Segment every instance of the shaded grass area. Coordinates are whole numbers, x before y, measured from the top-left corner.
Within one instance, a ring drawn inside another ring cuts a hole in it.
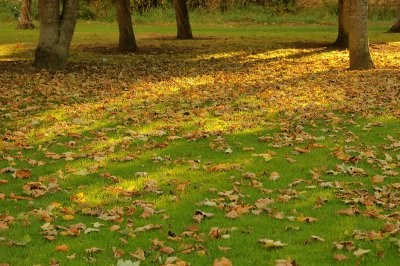
[[[37,32],[20,33],[5,29],[6,39],[2,39],[1,61],[0,132],[0,168],[29,169],[32,175],[25,179],[12,177],[12,171],[0,173],[0,179],[7,181],[0,189],[4,196],[0,209],[1,220],[9,229],[1,231],[0,261],[11,265],[48,264],[51,259],[70,265],[82,265],[91,262],[103,265],[117,264],[119,253],[113,252],[113,247],[124,250],[123,259],[138,260],[129,254],[139,247],[147,252],[143,266],[164,263],[167,257],[175,256],[194,265],[211,265],[216,258],[227,257],[236,265],[274,265],[276,259],[293,259],[300,265],[332,265],[337,263],[332,256],[339,253],[350,257],[340,264],[395,265],[398,260],[398,246],[389,239],[399,237],[385,230],[385,224],[398,225],[399,175],[399,85],[399,36],[381,33],[382,25],[372,26],[372,54],[378,69],[364,72],[348,72],[348,52],[329,49],[326,45],[335,39],[335,28],[330,26],[229,27],[205,26],[198,27],[199,39],[192,41],[173,40],[174,28],[170,26],[144,26],[137,29],[141,51],[137,54],[118,54],[115,49],[116,32],[112,24],[85,23],[78,26],[71,54],[70,67],[67,72],[52,74],[29,69]],[[29,196],[23,185],[33,180],[48,185],[55,180],[61,190],[30,200],[16,200],[9,195]],[[99,232],[71,234],[63,227],[57,229],[57,239],[49,241],[41,228],[46,222],[65,227],[80,223],[90,228],[100,221]],[[263,238],[283,241],[288,246],[269,250],[257,241]],[[357,248],[351,251],[333,249],[333,242],[352,241]],[[261,198],[269,198],[275,201],[259,214],[255,202]],[[232,220],[226,216],[232,209],[248,208],[250,212]],[[198,209],[215,215],[198,223],[192,217]],[[153,242],[154,238],[166,242],[162,245],[175,248],[169,256]],[[145,207],[137,202],[143,201],[156,212],[148,218],[141,217]],[[133,230],[149,224],[160,224],[163,228],[142,232]],[[348,216],[337,213],[344,208],[359,209],[360,213]],[[27,233],[32,240],[25,245],[15,246]],[[386,176],[382,183],[370,183],[374,175]],[[218,238],[209,235],[213,226],[222,230]],[[371,252],[359,257],[351,254],[360,248]],[[56,246],[69,245],[68,253],[56,251]],[[93,254],[84,251],[93,247],[102,248],[101,252]],[[319,219],[312,223],[302,222],[302,216]],[[364,238],[354,230],[369,232],[370,238]],[[309,240],[313,234],[323,238],[324,242]],[[364,173],[351,172],[348,167],[363,169]],[[369,216],[367,211],[377,211],[381,216]],[[109,232],[112,225],[121,226],[117,231]],[[270,177],[275,171],[280,175],[275,181]],[[373,201],[373,205],[360,202],[366,198]],[[391,197],[376,198],[378,192]],[[117,215],[109,221],[99,218]],[[394,203],[391,208],[379,201]],[[15,217],[16,221],[8,222],[7,216]],[[231,247],[226,253],[218,247]],[[198,226],[192,232],[186,226]],[[75,253],[75,260],[65,257]],[[92,41],[99,38],[100,44]]]

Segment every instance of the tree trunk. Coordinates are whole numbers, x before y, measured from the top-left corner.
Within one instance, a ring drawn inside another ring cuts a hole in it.
[[[334,47],[344,48],[348,48],[349,46],[349,30],[350,8],[350,0],[338,0],[338,36],[336,40],[333,44]]]
[[[368,28],[368,0],[351,0],[350,9],[350,26],[349,39],[350,61],[350,69],[370,69],[375,67],[371,57],[369,49]]]
[[[395,24],[387,31],[390,33],[400,33],[400,11],[398,17],[399,15],[399,17]]]
[[[34,29],[35,27],[35,25],[33,23],[33,1],[31,0],[23,0],[21,6],[19,19],[18,17],[18,28],[21,29]]]
[[[193,37],[190,23],[187,5],[186,0],[174,0],[175,12],[176,16],[177,28],[177,38],[180,39],[192,39]]]
[[[61,13],[60,15],[60,0],[39,0],[39,7],[40,29],[39,42],[36,51],[34,66],[38,68],[44,68],[53,71],[63,70],[66,66],[69,49],[75,28],[77,15],[78,5],[79,0],[64,0]]]
[[[130,8],[130,0],[116,0],[117,17],[119,29],[119,50],[127,52],[133,52],[137,50],[137,47],[134,33],[132,25],[131,15]]]

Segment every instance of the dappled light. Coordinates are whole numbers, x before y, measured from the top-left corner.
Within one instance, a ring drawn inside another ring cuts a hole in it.
[[[31,68],[34,44],[0,44],[0,231],[0,254],[10,254],[10,259],[0,258],[11,265],[47,264],[50,257],[68,266],[89,263],[125,265],[126,261],[142,261],[143,265],[211,265],[216,261],[229,258],[234,265],[270,265],[283,260],[290,263],[276,265],[331,265],[339,261],[352,265],[393,265],[398,261],[400,146],[400,47],[399,36],[385,36],[384,41],[378,43],[379,32],[375,30],[371,53],[377,69],[350,72],[348,50],[333,49],[329,44],[333,35],[333,26],[297,27],[298,34],[285,24],[281,35],[277,26],[229,27],[207,27],[191,41],[180,41],[143,27],[136,36],[140,43],[136,53],[120,53],[109,24],[102,25],[89,22],[78,26],[78,34],[72,44],[67,70],[55,73]],[[28,259],[38,247],[48,249],[49,253],[35,255],[33,262]],[[89,26],[105,28],[102,40],[99,32],[86,32]],[[167,264],[172,257],[183,264]],[[166,25],[160,28],[170,34]]]

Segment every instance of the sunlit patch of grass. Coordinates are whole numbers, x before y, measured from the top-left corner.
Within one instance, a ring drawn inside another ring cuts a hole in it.
[[[127,207],[139,199],[155,205],[156,214],[146,219],[139,218],[142,208],[121,222],[101,221],[104,225],[98,233],[82,234],[78,237],[60,236],[53,242],[43,239],[40,228],[44,223],[42,217],[29,217],[30,226],[19,220],[2,233],[9,240],[29,233],[33,241],[23,248],[0,244],[0,254],[11,254],[3,260],[13,265],[48,264],[50,256],[72,265],[81,265],[89,256],[84,249],[96,246],[106,250],[94,256],[99,264],[115,264],[111,247],[124,248],[126,257],[137,247],[145,248],[148,261],[158,256],[158,249],[152,249],[150,239],[158,238],[176,249],[175,255],[195,265],[211,265],[216,258],[227,257],[236,265],[258,265],[273,264],[275,259],[294,258],[300,265],[332,265],[332,241],[355,240],[357,247],[372,249],[361,261],[367,265],[394,265],[397,261],[396,247],[386,240],[366,241],[354,239],[351,233],[356,229],[381,231],[386,221],[360,216],[344,216],[337,213],[340,209],[351,207],[335,196],[342,191],[334,187],[322,187],[318,182],[363,182],[364,186],[350,185],[348,191],[360,189],[373,193],[373,188],[387,186],[397,180],[397,176],[388,177],[380,184],[371,184],[370,177],[384,171],[376,160],[371,165],[364,156],[356,163],[336,159],[334,153],[338,148],[355,157],[371,149],[378,160],[385,160],[388,153],[394,161],[386,167],[398,172],[397,151],[386,149],[391,143],[386,135],[399,139],[398,66],[396,50],[384,45],[371,46],[379,69],[360,72],[347,72],[348,52],[331,50],[319,46],[307,48],[309,38],[326,43],[335,37],[333,26],[319,27],[266,26],[225,28],[221,26],[199,28],[201,36],[219,35],[214,38],[189,42],[158,38],[161,32],[168,33],[174,30],[164,25],[159,29],[150,25],[140,29],[138,39],[144,50],[135,55],[107,54],[73,47],[70,63],[75,66],[83,66],[68,73],[49,74],[41,71],[35,74],[11,73],[0,77],[5,85],[1,95],[0,118],[4,115],[0,141],[0,168],[31,169],[32,177],[25,179],[14,179],[9,172],[0,173],[0,178],[9,182],[0,186],[5,199],[0,206],[0,213],[14,216],[36,209],[46,209],[53,201],[75,210],[75,220],[65,221],[61,212],[52,224],[66,226],[81,222],[88,226],[100,220],[96,216],[83,215],[81,211],[86,205],[102,213],[114,207]],[[200,221],[198,235],[204,234],[204,243],[189,237],[182,242],[204,245],[208,250],[207,256],[180,253],[181,244],[167,238],[173,233],[178,236],[195,222],[192,217],[197,209],[215,214],[212,218]],[[225,218],[228,206],[235,204],[219,193],[227,191],[240,195],[237,202],[253,206],[257,199],[270,197],[275,200],[270,212],[282,212],[285,217],[279,220],[266,211],[259,215],[248,213],[236,219]],[[25,182],[55,179],[62,190],[28,201],[9,199],[10,192],[27,196],[21,189]],[[104,32],[104,42],[113,46],[117,35],[110,25],[89,23],[79,26],[74,44],[87,43]],[[115,224],[135,228],[149,224],[162,224],[162,229],[137,233],[135,238],[107,229]],[[342,164],[363,168],[369,176],[352,176],[346,173],[328,174]],[[211,227],[227,228],[238,227],[227,239],[212,239],[208,234]],[[261,238],[280,240],[289,244],[280,250],[268,250],[256,241]],[[54,247],[68,243],[71,253],[77,253],[77,259],[69,261]],[[46,150],[62,155],[73,152],[74,158],[51,159],[46,157]],[[309,225],[295,220],[298,215],[315,217],[319,220]],[[216,207],[198,204],[206,199],[229,204]],[[286,202],[278,197],[290,190],[296,194]],[[150,180],[156,181],[158,192],[146,190]],[[318,197],[329,200],[320,208],[313,208]],[[311,235],[318,235],[326,241],[306,243]],[[83,192],[83,206],[71,199]],[[353,265],[359,261],[349,252],[350,259],[343,264]],[[258,182],[253,184],[245,173],[254,173]],[[386,256],[381,260],[374,254],[383,248]],[[219,250],[218,245],[233,248],[227,253]],[[278,180],[270,180],[271,172],[279,172]],[[46,254],[36,254],[37,247],[46,250]],[[315,178],[310,170],[319,171],[319,177]],[[296,180],[302,180],[301,184],[288,186]],[[145,36],[145,31],[153,31],[153,36]],[[36,161],[46,162],[44,166],[35,165]],[[384,37],[396,42],[397,36]],[[34,147],[24,150],[24,144]],[[120,238],[129,242],[125,246]],[[161,255],[164,262],[167,255]]]

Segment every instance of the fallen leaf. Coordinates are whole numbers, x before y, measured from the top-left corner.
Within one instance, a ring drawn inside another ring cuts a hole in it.
[[[343,261],[348,259],[348,257],[342,254],[335,254],[334,257],[335,260],[338,261]]]
[[[174,249],[172,247],[164,246],[160,249],[160,252],[164,253],[168,255],[172,255],[170,254],[174,253]]]
[[[287,259],[279,259],[275,260],[275,266],[297,266],[297,265],[296,261],[289,258]]]
[[[238,218],[239,216],[237,212],[234,210],[232,210],[226,214],[225,217],[232,219]]]
[[[214,260],[213,266],[231,266],[233,265],[231,261],[228,259],[224,257],[220,258],[222,259],[218,259]]]
[[[144,261],[146,259],[145,256],[145,252],[141,249],[139,248],[138,247],[134,253],[129,253],[131,256],[137,259]]]
[[[259,239],[258,242],[262,244],[262,245],[268,249],[278,248],[282,248],[283,247],[288,245],[280,241],[276,241],[269,239]]]
[[[77,254],[75,253],[72,254],[67,256],[66,257],[70,260],[74,260],[76,258]]]
[[[69,246],[64,244],[59,246],[58,246],[54,249],[57,251],[63,252],[67,252],[69,250]]]
[[[17,169],[13,175],[14,178],[18,178],[22,179],[29,178],[33,175],[32,174],[31,170],[27,169],[18,169],[18,171]]]
[[[385,176],[379,175],[375,175],[371,177],[371,183],[376,184],[384,182],[385,178]]]
[[[136,232],[141,232],[151,230],[158,229],[162,228],[162,225],[156,224],[150,224],[140,227],[137,228],[133,231]]]
[[[359,250],[354,251],[353,254],[357,257],[359,257],[365,254],[370,252],[372,250],[357,249]]]
[[[120,229],[120,226],[116,225],[112,225],[109,229],[110,232],[113,232]]]
[[[96,247],[91,247],[93,248],[85,249],[85,252],[90,254],[97,253],[103,251],[103,249]]]
[[[271,181],[275,181],[280,178],[280,174],[277,172],[272,172],[270,175],[269,181],[270,180]]]

